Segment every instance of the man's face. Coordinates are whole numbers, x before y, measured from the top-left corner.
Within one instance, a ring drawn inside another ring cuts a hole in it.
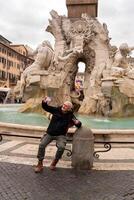
[[[63,112],[67,112],[70,111],[70,106],[65,103],[64,103],[61,108],[61,109]]]

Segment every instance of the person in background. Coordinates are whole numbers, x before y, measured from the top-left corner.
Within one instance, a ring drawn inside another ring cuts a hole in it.
[[[64,152],[66,144],[66,134],[68,130],[68,128],[74,125],[78,128],[80,128],[82,124],[74,115],[73,112],[73,107],[72,103],[68,101],[64,102],[62,106],[58,107],[53,107],[49,105],[50,100],[51,101],[50,97],[45,97],[43,101],[42,102],[42,108],[46,111],[52,114],[52,118],[51,119],[45,135],[43,136],[39,145],[38,154],[37,153],[38,163],[34,169],[35,173],[39,173],[42,172],[43,168],[43,162],[45,155],[45,150],[48,144],[52,142],[54,140],[56,140],[57,151],[55,155],[55,157],[50,166],[50,169],[53,170],[56,168],[56,165],[61,158]]]

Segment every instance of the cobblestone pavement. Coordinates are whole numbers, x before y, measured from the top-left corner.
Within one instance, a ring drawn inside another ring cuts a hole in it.
[[[59,163],[56,171],[52,171],[49,169],[49,165],[54,155],[55,147],[54,143],[48,146],[44,170],[41,174],[35,174],[32,165],[37,162],[36,155],[38,147],[38,143],[17,140],[9,141],[6,140],[0,143],[0,200],[134,200],[134,147],[121,148],[114,147],[111,151],[101,155],[99,161],[95,161],[93,170],[89,171],[76,171],[71,168],[70,162],[70,158],[64,155],[62,161]],[[71,149],[70,145],[67,146]]]

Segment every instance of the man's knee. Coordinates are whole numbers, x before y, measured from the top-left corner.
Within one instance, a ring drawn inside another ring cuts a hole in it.
[[[40,150],[41,149],[44,148],[44,144],[41,142],[39,145]]]
[[[45,148],[46,146],[46,142],[43,140],[45,139],[41,140],[40,145],[39,143],[39,148]]]

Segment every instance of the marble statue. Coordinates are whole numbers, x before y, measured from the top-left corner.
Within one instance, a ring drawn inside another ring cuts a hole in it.
[[[49,20],[49,24],[46,30],[54,36],[55,40],[54,51],[51,46],[51,45],[48,41],[44,41],[35,51],[36,57],[34,63],[22,72],[20,95],[27,100],[25,107],[34,111],[40,104],[42,97],[46,95],[51,96],[53,100],[52,104],[60,105],[66,100],[72,101],[76,107],[78,112],[81,113],[90,115],[113,116],[134,116],[134,70],[132,65],[129,61],[130,54],[134,49],[134,47],[129,47],[125,42],[118,47],[110,45],[110,39],[108,29],[106,24],[102,24],[95,18],[91,17],[86,14],[82,14],[82,16],[73,20],[65,16],[59,16],[55,10],[50,11],[51,16],[51,20]],[[81,100],[80,95],[75,90],[75,80],[78,70],[78,62],[84,62],[86,67],[85,66],[83,89],[83,96]]]
[[[127,43],[122,43],[119,47],[119,48],[115,54],[114,59],[113,66],[116,67],[120,67],[125,69],[127,68],[129,64],[127,58],[134,49],[134,47],[129,47]]]
[[[53,59],[54,52],[52,47],[49,41],[45,40],[47,41],[43,41],[42,44],[40,44],[32,54],[33,55],[35,56],[35,60],[32,65],[31,65],[25,69],[21,75],[21,85],[20,96],[23,97],[24,87],[28,87],[31,83],[39,82],[40,80],[39,72],[42,70],[48,70],[49,66],[50,66]]]

